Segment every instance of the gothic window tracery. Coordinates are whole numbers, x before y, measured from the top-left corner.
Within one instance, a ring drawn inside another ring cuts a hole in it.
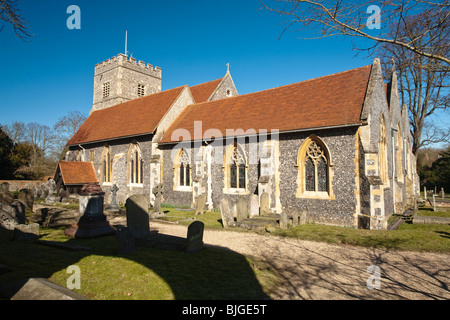
[[[331,185],[332,170],[331,159],[329,152],[324,143],[316,136],[312,135],[311,137],[307,138],[300,148],[298,153],[297,164],[298,175],[297,178],[297,197],[327,199],[334,199],[334,197]]]
[[[239,146],[235,143],[232,151],[229,163],[229,172],[230,178],[229,183],[230,183],[229,187],[237,189],[246,189],[246,162],[244,154]]]
[[[135,142],[130,147],[128,158],[128,163],[129,169],[128,180],[130,184],[142,184],[144,176],[144,164],[143,160],[142,153],[139,147]]]

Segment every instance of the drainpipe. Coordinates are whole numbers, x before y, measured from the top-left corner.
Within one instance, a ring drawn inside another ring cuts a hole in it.
[[[82,152],[82,157],[81,161],[84,162],[85,160],[85,147],[84,149],[81,145],[77,145],[82,149],[83,154]]]

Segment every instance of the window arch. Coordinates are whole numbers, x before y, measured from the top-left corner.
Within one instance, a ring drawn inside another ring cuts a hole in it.
[[[243,191],[247,190],[247,161],[243,149],[235,141],[234,144],[229,146],[226,153],[225,158],[225,185],[227,190],[232,190]]]
[[[179,190],[183,190],[190,191],[192,182],[191,175],[191,164],[189,154],[183,147],[178,153],[175,159],[174,164],[174,186]]]
[[[321,139],[313,135],[307,139],[302,145],[299,150],[297,162],[298,176],[297,182],[298,188],[297,193],[297,197],[326,198],[328,199],[333,198],[332,185],[332,169],[331,158],[328,149]]]
[[[128,184],[143,184],[144,176],[144,164],[141,149],[137,143],[132,143],[130,146],[127,157],[128,169]]]
[[[101,156],[101,179],[102,183],[111,183],[112,169],[112,159],[110,147],[106,144],[103,148]]]

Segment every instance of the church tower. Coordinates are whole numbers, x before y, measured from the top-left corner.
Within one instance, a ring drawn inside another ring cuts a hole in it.
[[[95,66],[93,107],[91,112],[107,108],[131,100],[162,91],[161,90],[162,72],[161,68],[153,66],[142,61],[137,62],[136,58],[128,58],[124,53],[100,63]]]

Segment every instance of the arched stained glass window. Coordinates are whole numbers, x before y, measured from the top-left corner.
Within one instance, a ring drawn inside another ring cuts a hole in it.
[[[235,143],[232,150],[231,159],[229,160],[230,188],[242,189],[246,189],[246,162],[244,154],[239,146]]]
[[[179,152],[181,152],[180,156],[179,171],[179,186],[183,187],[184,186],[190,186],[191,182],[190,175],[190,167],[189,158],[187,152],[183,149]]]
[[[325,144],[316,136],[312,135],[311,137],[307,138],[300,148],[297,161],[298,175],[297,184],[298,182],[297,197],[316,197],[330,199],[334,199],[334,195],[331,189],[330,175],[332,174],[330,160],[331,159]]]

